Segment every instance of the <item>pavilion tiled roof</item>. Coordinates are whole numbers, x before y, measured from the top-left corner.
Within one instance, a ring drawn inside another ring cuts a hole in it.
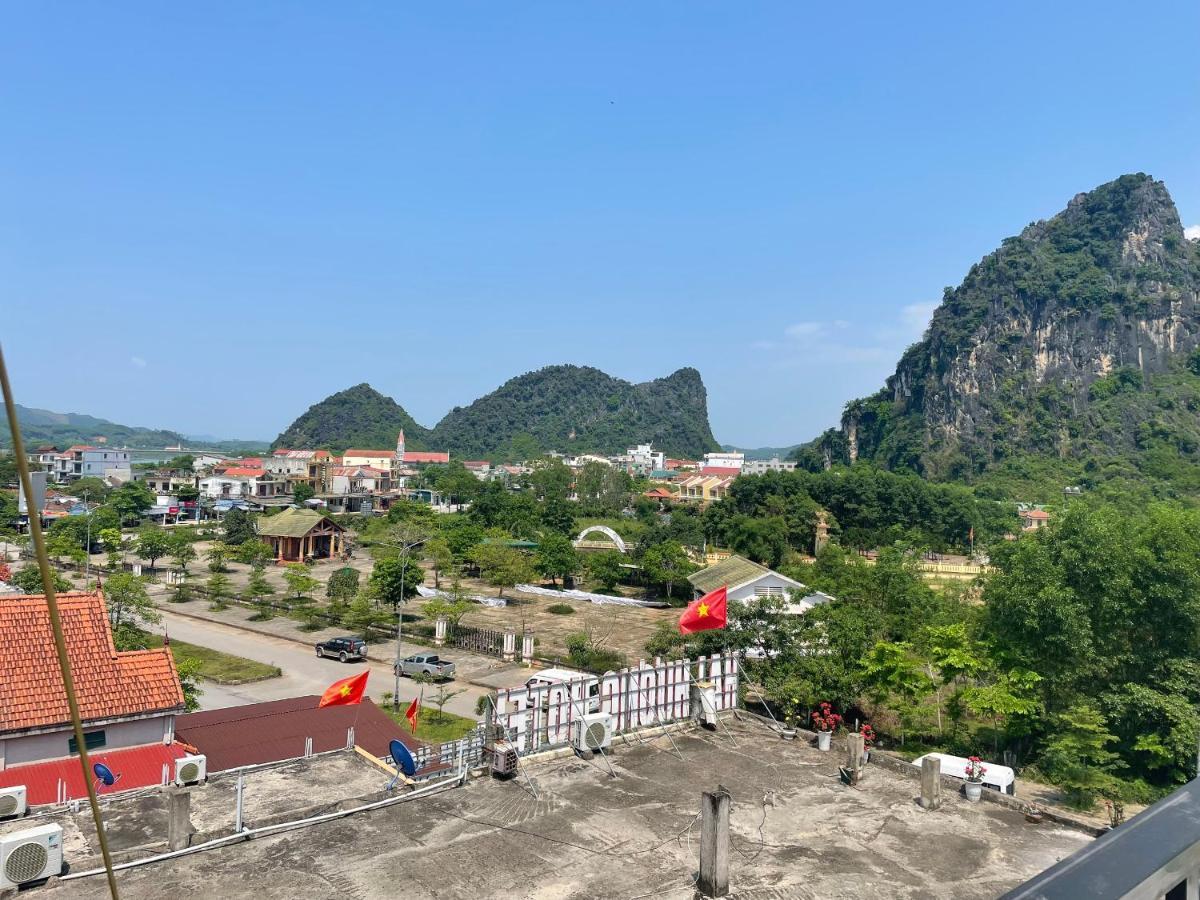
[[[258,524],[258,531],[261,536],[282,537],[304,537],[315,527],[325,520],[339,530],[345,530],[325,515],[309,509],[294,508],[285,510],[276,515],[260,518]]]
[[[772,573],[770,569],[737,555],[733,555],[713,565],[694,573],[688,577],[688,581],[697,589],[708,592],[723,586],[734,588]],[[793,582],[799,587],[804,587],[798,582]]]
[[[101,592],[58,594],[59,607],[81,714],[83,721],[116,718],[158,712],[183,711],[184,698],[170,649],[117,652],[113,643],[105,602]],[[29,729],[63,725],[69,721],[67,698],[57,660],[47,605],[43,595],[21,595],[0,601],[0,645],[3,649],[3,676],[0,680],[0,735]]]

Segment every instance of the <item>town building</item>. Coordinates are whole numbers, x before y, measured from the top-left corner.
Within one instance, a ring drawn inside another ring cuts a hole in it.
[[[286,496],[292,491],[287,481],[261,468],[231,466],[226,468],[219,474],[212,474],[199,480],[199,488],[201,496],[210,500],[260,500]]]
[[[448,464],[450,460],[449,452],[425,451],[406,451],[404,431],[401,429],[398,436],[396,450],[396,460],[398,465],[413,466],[420,466],[432,464]]]
[[[743,453],[735,451],[706,453],[700,463],[701,468],[731,469],[741,471],[745,463],[745,457]]]
[[[127,762],[137,759],[143,767],[148,759],[153,777],[141,784],[160,784],[161,766],[186,753],[174,741],[175,717],[184,711],[184,696],[169,648],[117,652],[113,640],[104,596],[99,592],[58,594],[58,603],[88,750],[98,754],[121,750],[138,750]],[[0,646],[4,646],[4,677],[0,681],[0,787],[25,785],[31,803],[53,803],[59,798],[58,779],[73,766],[79,782],[76,746],[45,598],[39,595],[6,596],[0,606]],[[139,787],[134,776],[127,775],[122,788]],[[76,798],[85,794],[81,781],[70,795]]]
[[[774,597],[789,601],[788,612],[805,612],[809,608],[832,599],[828,595],[811,592],[804,584],[736,554],[730,556],[715,564],[692,574],[688,579],[692,586],[696,598],[723,586],[728,589],[727,597],[729,601],[747,602],[758,597]]]
[[[777,472],[792,471],[796,469],[797,465],[795,461],[785,461],[776,456],[769,459],[746,459],[742,467],[742,474],[749,475],[757,475],[769,472]]]
[[[309,558],[322,559],[337,557],[344,551],[344,528],[322,513],[310,509],[290,508],[277,514],[260,519],[258,523],[259,538],[270,545],[278,563],[302,561]]]
[[[1049,524],[1050,518],[1050,514],[1043,509],[1030,507],[1019,511],[1019,516],[1021,521],[1022,531],[1035,531]]]
[[[26,454],[32,470],[53,473],[56,466],[56,459],[63,450],[53,445],[43,445]]]
[[[392,486],[392,469],[375,467],[363,464],[335,466],[330,468],[330,484],[327,494],[341,495],[377,493],[390,491]]]
[[[658,469],[665,469],[665,454],[660,451],[654,451],[651,444],[639,444],[627,450],[628,464],[633,471],[639,474],[643,474]]]
[[[75,445],[55,456],[52,476],[54,480],[61,483],[77,480],[83,477],[94,477],[109,480],[113,482],[126,482],[132,477],[132,471],[129,451],[104,448],[87,445]]]
[[[678,475],[674,482],[678,488],[677,499],[689,502],[706,503],[723,499],[728,495],[728,490],[736,479],[737,474],[721,474],[701,472],[690,474]]]

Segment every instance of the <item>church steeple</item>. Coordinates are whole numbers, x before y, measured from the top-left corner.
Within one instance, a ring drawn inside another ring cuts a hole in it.
[[[401,429],[398,436],[396,446],[396,457],[398,463],[403,462],[405,453],[405,437],[403,429]]]

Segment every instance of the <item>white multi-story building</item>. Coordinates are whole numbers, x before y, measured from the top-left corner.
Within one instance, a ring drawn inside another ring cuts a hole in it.
[[[735,469],[740,472],[743,468],[745,463],[745,455],[740,452],[724,452],[706,453],[701,464],[702,469],[708,468],[719,469]]]
[[[777,456],[767,460],[746,460],[742,468],[742,474],[749,475],[763,474],[767,472],[793,471],[797,466],[796,461],[788,461],[780,460]]]
[[[53,478],[59,482],[73,481],[83,477],[109,478],[120,481],[129,481],[132,475],[129,451],[101,448],[85,445],[75,445],[56,455],[54,459]]]
[[[660,451],[654,451],[650,443],[638,445],[630,448],[626,451],[630,467],[638,472],[648,472],[663,469],[665,465],[665,454]]]

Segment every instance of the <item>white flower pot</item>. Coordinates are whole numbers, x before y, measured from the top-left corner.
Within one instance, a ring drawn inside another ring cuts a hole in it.
[[[864,764],[869,762],[871,752],[869,748],[864,750],[863,756],[863,760]]]
[[[786,728],[781,730],[781,735],[784,740],[791,741],[795,739],[796,735],[796,729]]]
[[[817,733],[817,746],[820,751],[829,751],[831,747],[832,733],[833,732],[823,731]]]
[[[982,794],[982,783],[978,781],[971,781],[969,780],[965,782],[965,792],[967,800],[971,802],[979,802]]]

